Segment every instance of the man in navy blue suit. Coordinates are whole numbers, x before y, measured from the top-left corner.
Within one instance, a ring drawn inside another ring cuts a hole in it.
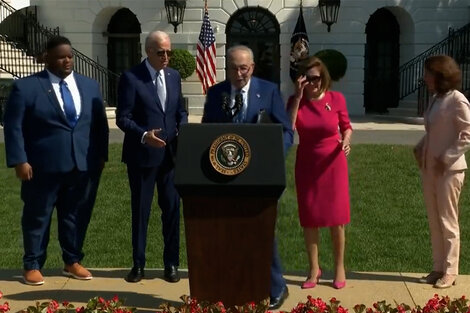
[[[285,110],[284,103],[276,85],[270,82],[252,76],[255,64],[252,50],[245,46],[240,45],[229,48],[226,55],[227,59],[227,73],[228,79],[211,87],[208,91],[204,108],[203,123],[255,123],[264,115],[268,116],[272,122],[283,124],[284,153],[293,144],[293,131]],[[282,269],[276,243],[274,241],[273,252],[273,259],[271,271],[270,309],[276,309],[280,307],[288,295],[288,290],[282,274]],[[227,110],[234,111],[227,114]],[[235,114],[232,119],[231,114]]]
[[[145,48],[147,57],[141,64],[123,73],[120,80],[117,113],[117,126],[125,132],[122,156],[122,160],[126,163],[131,194],[132,224],[133,267],[125,279],[129,282],[139,282],[144,276],[144,269],[146,261],[145,254],[149,217],[156,183],[158,194],[158,203],[161,209],[162,230],[164,241],[163,259],[164,263],[164,278],[170,282],[176,282],[180,279],[178,274],[179,258],[179,240],[180,198],[174,186],[174,165],[173,161],[176,149],[176,139],[180,125],[187,122],[187,113],[182,101],[181,86],[181,77],[177,71],[168,67],[169,60],[172,52],[170,38],[166,33],[159,31],[153,31],[146,37]]]
[[[80,264],[84,255],[82,249],[86,231],[96,196],[100,175],[108,156],[108,125],[98,83],[73,71],[73,54],[70,41],[64,37],[55,37],[47,42],[45,60],[47,69],[31,76],[15,81],[6,106],[4,121],[4,130],[7,166],[15,168],[17,177],[22,180],[21,197],[24,203],[22,222],[24,249],[24,282],[29,285],[42,285],[44,280],[40,270],[45,263],[49,236],[50,223],[54,207],[57,209],[58,233],[64,264],[63,274],[77,279],[88,280],[92,278],[91,273]]]

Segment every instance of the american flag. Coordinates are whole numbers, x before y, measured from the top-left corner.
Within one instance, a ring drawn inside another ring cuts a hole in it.
[[[216,55],[215,38],[210,22],[210,21],[207,9],[205,12],[197,46],[197,69],[196,67],[197,74],[202,84],[204,94],[206,94],[208,88],[215,84],[216,80]]]

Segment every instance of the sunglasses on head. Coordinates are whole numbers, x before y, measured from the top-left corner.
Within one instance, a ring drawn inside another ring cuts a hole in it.
[[[156,55],[160,57],[166,56],[165,55],[165,54],[169,57],[173,56],[172,55],[172,50],[158,50],[157,52],[156,50]]]
[[[310,75],[312,76],[307,75],[306,77],[306,81],[309,82],[318,82],[321,78],[321,76],[317,75]]]

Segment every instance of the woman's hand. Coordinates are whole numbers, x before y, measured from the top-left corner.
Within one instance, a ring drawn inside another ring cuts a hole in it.
[[[337,141],[341,144],[341,148],[344,152],[346,156],[348,156],[350,152],[351,149],[350,146],[349,140],[339,140]]]
[[[308,82],[305,75],[300,75],[295,82],[295,97],[300,100],[302,98],[303,94],[304,87],[308,84]]]

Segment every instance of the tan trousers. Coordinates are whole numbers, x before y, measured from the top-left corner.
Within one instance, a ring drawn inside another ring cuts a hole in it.
[[[428,168],[422,171],[422,180],[425,206],[426,206],[431,238],[433,262],[433,270],[442,272],[453,275],[458,275],[460,243],[460,234],[458,218],[459,214],[458,202],[464,179],[464,171],[447,171],[442,175],[436,175],[432,169]]]

